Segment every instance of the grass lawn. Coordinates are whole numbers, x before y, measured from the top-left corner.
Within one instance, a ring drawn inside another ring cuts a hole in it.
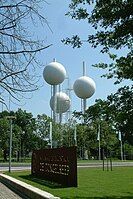
[[[18,179],[30,184],[43,190],[53,194],[53,195],[61,197],[61,199],[92,199],[90,198],[99,199],[107,198],[110,199],[133,199],[133,167],[120,167],[118,168],[113,168],[113,171],[104,171],[103,172],[101,168],[82,168],[78,169],[78,187],[76,188],[65,188],[57,186],[54,185],[56,184],[48,183],[47,181],[39,179],[36,178],[31,176],[29,171],[17,172],[13,172],[10,174],[6,172],[6,174],[10,175]]]

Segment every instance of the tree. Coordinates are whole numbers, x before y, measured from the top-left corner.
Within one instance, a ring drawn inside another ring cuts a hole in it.
[[[98,154],[96,150],[98,148],[97,141],[96,141],[99,129],[100,127],[101,148],[104,148],[105,151],[109,151],[114,152],[115,157],[119,155],[120,153],[120,145],[117,132],[121,132],[122,138],[122,142],[126,149],[126,153],[130,156],[128,148],[132,149],[133,143],[133,122],[132,124],[133,118],[133,93],[132,91],[133,87],[131,88],[128,86],[123,87],[125,88],[120,88],[115,94],[111,94],[111,95],[107,97],[107,100],[96,100],[96,103],[88,108],[84,114],[80,112],[75,112],[74,115],[77,119],[82,120],[84,119],[85,123],[80,125],[80,128],[78,128],[77,139],[78,137],[78,147],[83,147],[84,145],[86,149],[89,149],[91,155],[96,156],[96,154]]]
[[[2,151],[3,149],[3,158],[6,162],[7,161],[7,157],[9,153],[9,141],[11,124],[10,121],[9,116],[15,116],[15,113],[13,112],[4,111],[0,113],[0,133],[1,131],[0,136],[1,143],[0,147]],[[15,121],[13,119],[12,121],[13,125],[12,126],[13,131],[12,132],[12,136],[13,144],[12,149],[14,155],[15,153],[15,156],[17,152],[20,151],[20,136],[21,128],[13,122]]]
[[[4,161],[7,161],[8,150],[9,148],[8,149],[9,143],[9,131],[10,127],[8,122],[7,119],[3,118],[0,117],[0,147],[3,152],[3,157]]]
[[[27,113],[24,109],[24,111],[20,109],[18,109],[18,110],[15,114],[16,118],[15,123],[16,124],[21,128],[20,134],[21,148],[21,156],[23,156],[27,154],[32,150],[34,149],[33,141],[32,138],[36,137],[33,135],[36,130],[36,126],[35,119],[31,113]]]
[[[45,141],[49,141],[49,134],[50,124],[51,118],[44,114],[40,115],[37,115],[36,122],[36,126],[37,130],[36,131],[36,135],[42,139],[42,141],[45,140]]]
[[[108,73],[102,76],[109,78],[116,78],[115,84],[127,79],[133,81],[133,11],[133,0],[97,0],[71,0],[71,4],[69,6],[69,12],[66,14],[73,19],[80,20],[86,20],[94,29],[94,34],[87,35],[87,39],[81,38],[77,35],[72,36],[72,38],[66,37],[68,38],[61,40],[66,44],[70,44],[74,48],[78,47],[79,49],[85,42],[90,43],[93,48],[100,46],[102,53],[107,53],[111,59],[111,63],[99,63],[94,65],[95,67],[104,69],[108,69]],[[102,116],[102,120],[106,122],[117,130],[122,132],[123,140],[129,144],[133,144],[132,142],[133,138],[132,129],[133,129],[132,122],[132,93],[132,86],[120,88],[115,94],[109,95],[107,101],[98,100],[95,105],[89,108],[87,112],[84,116],[85,120],[91,122],[92,118],[96,120],[96,117]],[[125,49],[125,55],[121,56],[117,54],[121,49]],[[82,118],[82,113],[78,115]],[[116,52],[114,55],[111,51]]]
[[[133,91],[133,85],[131,88],[128,86],[124,86],[126,87],[119,88],[117,92],[108,96],[106,101],[104,100],[96,100],[96,103],[92,106],[90,106],[86,112],[87,116],[87,121],[92,121],[90,120],[98,118],[101,120],[106,121],[111,128],[116,132],[121,132],[122,136],[123,143],[127,143],[131,145],[133,145],[133,122],[132,124],[133,116],[133,94],[132,89]]]
[[[13,120],[13,126],[12,139],[13,137],[12,142],[12,155],[13,157],[17,157],[17,161],[19,162],[20,161],[20,157],[21,145],[21,131],[22,133],[21,127],[20,127],[16,124],[15,123]]]
[[[74,19],[79,20],[86,20],[95,29],[95,33],[92,35],[88,35],[88,39],[81,38],[77,35],[72,36],[72,38],[68,38],[61,40],[66,44],[71,44],[74,48],[76,47],[80,48],[84,42],[89,42],[95,49],[98,45],[102,47],[101,52],[105,52],[109,54],[110,58],[114,61],[111,64],[103,63],[96,64],[95,66],[101,68],[109,68],[109,73],[105,75],[108,78],[116,77],[116,83],[120,83],[124,79],[128,79],[133,80],[133,11],[132,13],[133,7],[133,0],[97,0],[99,1],[93,0],[72,0],[69,6],[70,11],[66,14]],[[126,55],[124,56],[118,57],[110,52],[112,48],[113,49],[117,50],[125,47]]]
[[[6,104],[4,96],[8,93],[12,98],[16,100],[20,100],[27,92],[31,92],[39,88],[38,87],[37,83],[39,79],[37,73],[37,65],[39,66],[40,64],[37,59],[37,53],[49,47],[51,45],[45,45],[45,42],[38,39],[36,40],[37,36],[33,30],[37,24],[49,26],[45,17],[41,14],[41,10],[39,4],[43,7],[42,3],[46,3],[46,1],[26,0],[19,0],[9,1],[2,0],[0,7],[0,35],[1,39],[0,46],[1,51],[0,52],[0,64],[1,62],[0,72],[0,103]]]
[[[30,154],[28,153],[31,152],[35,149],[38,149],[46,147],[47,143],[47,142],[45,139],[45,128],[44,131],[44,135],[41,137],[39,133],[37,133],[38,127],[36,123],[36,119],[34,118],[33,117],[31,113],[27,113],[27,112],[20,109],[17,109],[19,110],[15,112],[11,111],[10,114],[8,111],[4,111],[0,113],[0,151],[3,152],[3,157],[6,162],[9,154],[9,143],[10,127],[10,123],[9,116],[15,116],[15,118],[12,122],[12,157],[17,157],[17,161],[21,160],[20,159],[20,154],[22,158],[26,156]]]
[[[133,145],[133,108],[133,86],[130,88],[129,86],[125,86],[125,87],[118,89],[118,90],[115,94],[111,94],[111,95],[107,97],[107,100],[110,105],[109,106],[110,112],[110,116],[114,122],[116,130],[121,132],[122,133],[122,137],[123,143],[127,142],[128,144]]]

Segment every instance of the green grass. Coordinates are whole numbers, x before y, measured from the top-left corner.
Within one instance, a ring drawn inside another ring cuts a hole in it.
[[[102,199],[106,198],[111,199],[132,199],[133,197],[133,168],[131,167],[121,167],[117,168],[114,168],[113,171],[103,171],[99,168],[86,168],[78,169],[78,187],[76,188],[64,188],[57,186],[54,185],[56,184],[48,183],[47,181],[39,179],[36,178],[31,176],[29,171],[18,172],[6,173],[18,179],[30,184],[43,190],[52,193],[53,195],[61,197],[61,199],[92,199],[90,198],[98,199]]]
[[[102,163],[104,161],[100,160],[101,161],[97,160],[79,160],[78,158],[77,163],[81,164],[79,163]],[[121,160],[117,159],[112,159],[113,162],[122,162]],[[123,160],[123,162],[129,162],[133,162],[133,160]],[[105,159],[105,161],[106,161],[106,160]]]

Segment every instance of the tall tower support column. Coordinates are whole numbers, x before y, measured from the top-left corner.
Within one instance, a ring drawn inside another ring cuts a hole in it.
[[[87,100],[85,99],[83,99],[83,114],[85,114],[87,104]],[[86,65],[84,61],[83,62],[83,76],[86,76]]]

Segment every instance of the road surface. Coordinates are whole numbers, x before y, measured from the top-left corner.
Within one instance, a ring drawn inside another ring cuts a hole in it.
[[[11,169],[11,171],[15,171],[24,170],[31,170],[31,166],[12,166]],[[7,166],[0,166],[0,172],[9,171],[9,167]]]
[[[84,163],[78,163],[78,166],[76,167],[81,168],[87,168],[85,167],[92,168],[103,167],[103,163],[101,162],[97,163],[99,162],[95,163],[97,162],[92,163],[94,162],[89,163],[91,162],[87,163],[88,162]],[[112,166],[115,167],[121,167],[128,166],[133,167],[133,161],[129,162],[128,161],[118,162],[114,161],[116,162],[112,162]],[[27,170],[31,170],[31,167],[29,163],[29,165],[25,164],[27,165],[20,165],[14,166],[12,165],[11,169],[12,171]],[[0,164],[0,172],[7,171],[9,170],[9,166],[6,164],[7,165],[3,164]],[[105,168],[107,164],[107,161],[103,162],[105,163]],[[110,164],[109,162],[108,164]]]

